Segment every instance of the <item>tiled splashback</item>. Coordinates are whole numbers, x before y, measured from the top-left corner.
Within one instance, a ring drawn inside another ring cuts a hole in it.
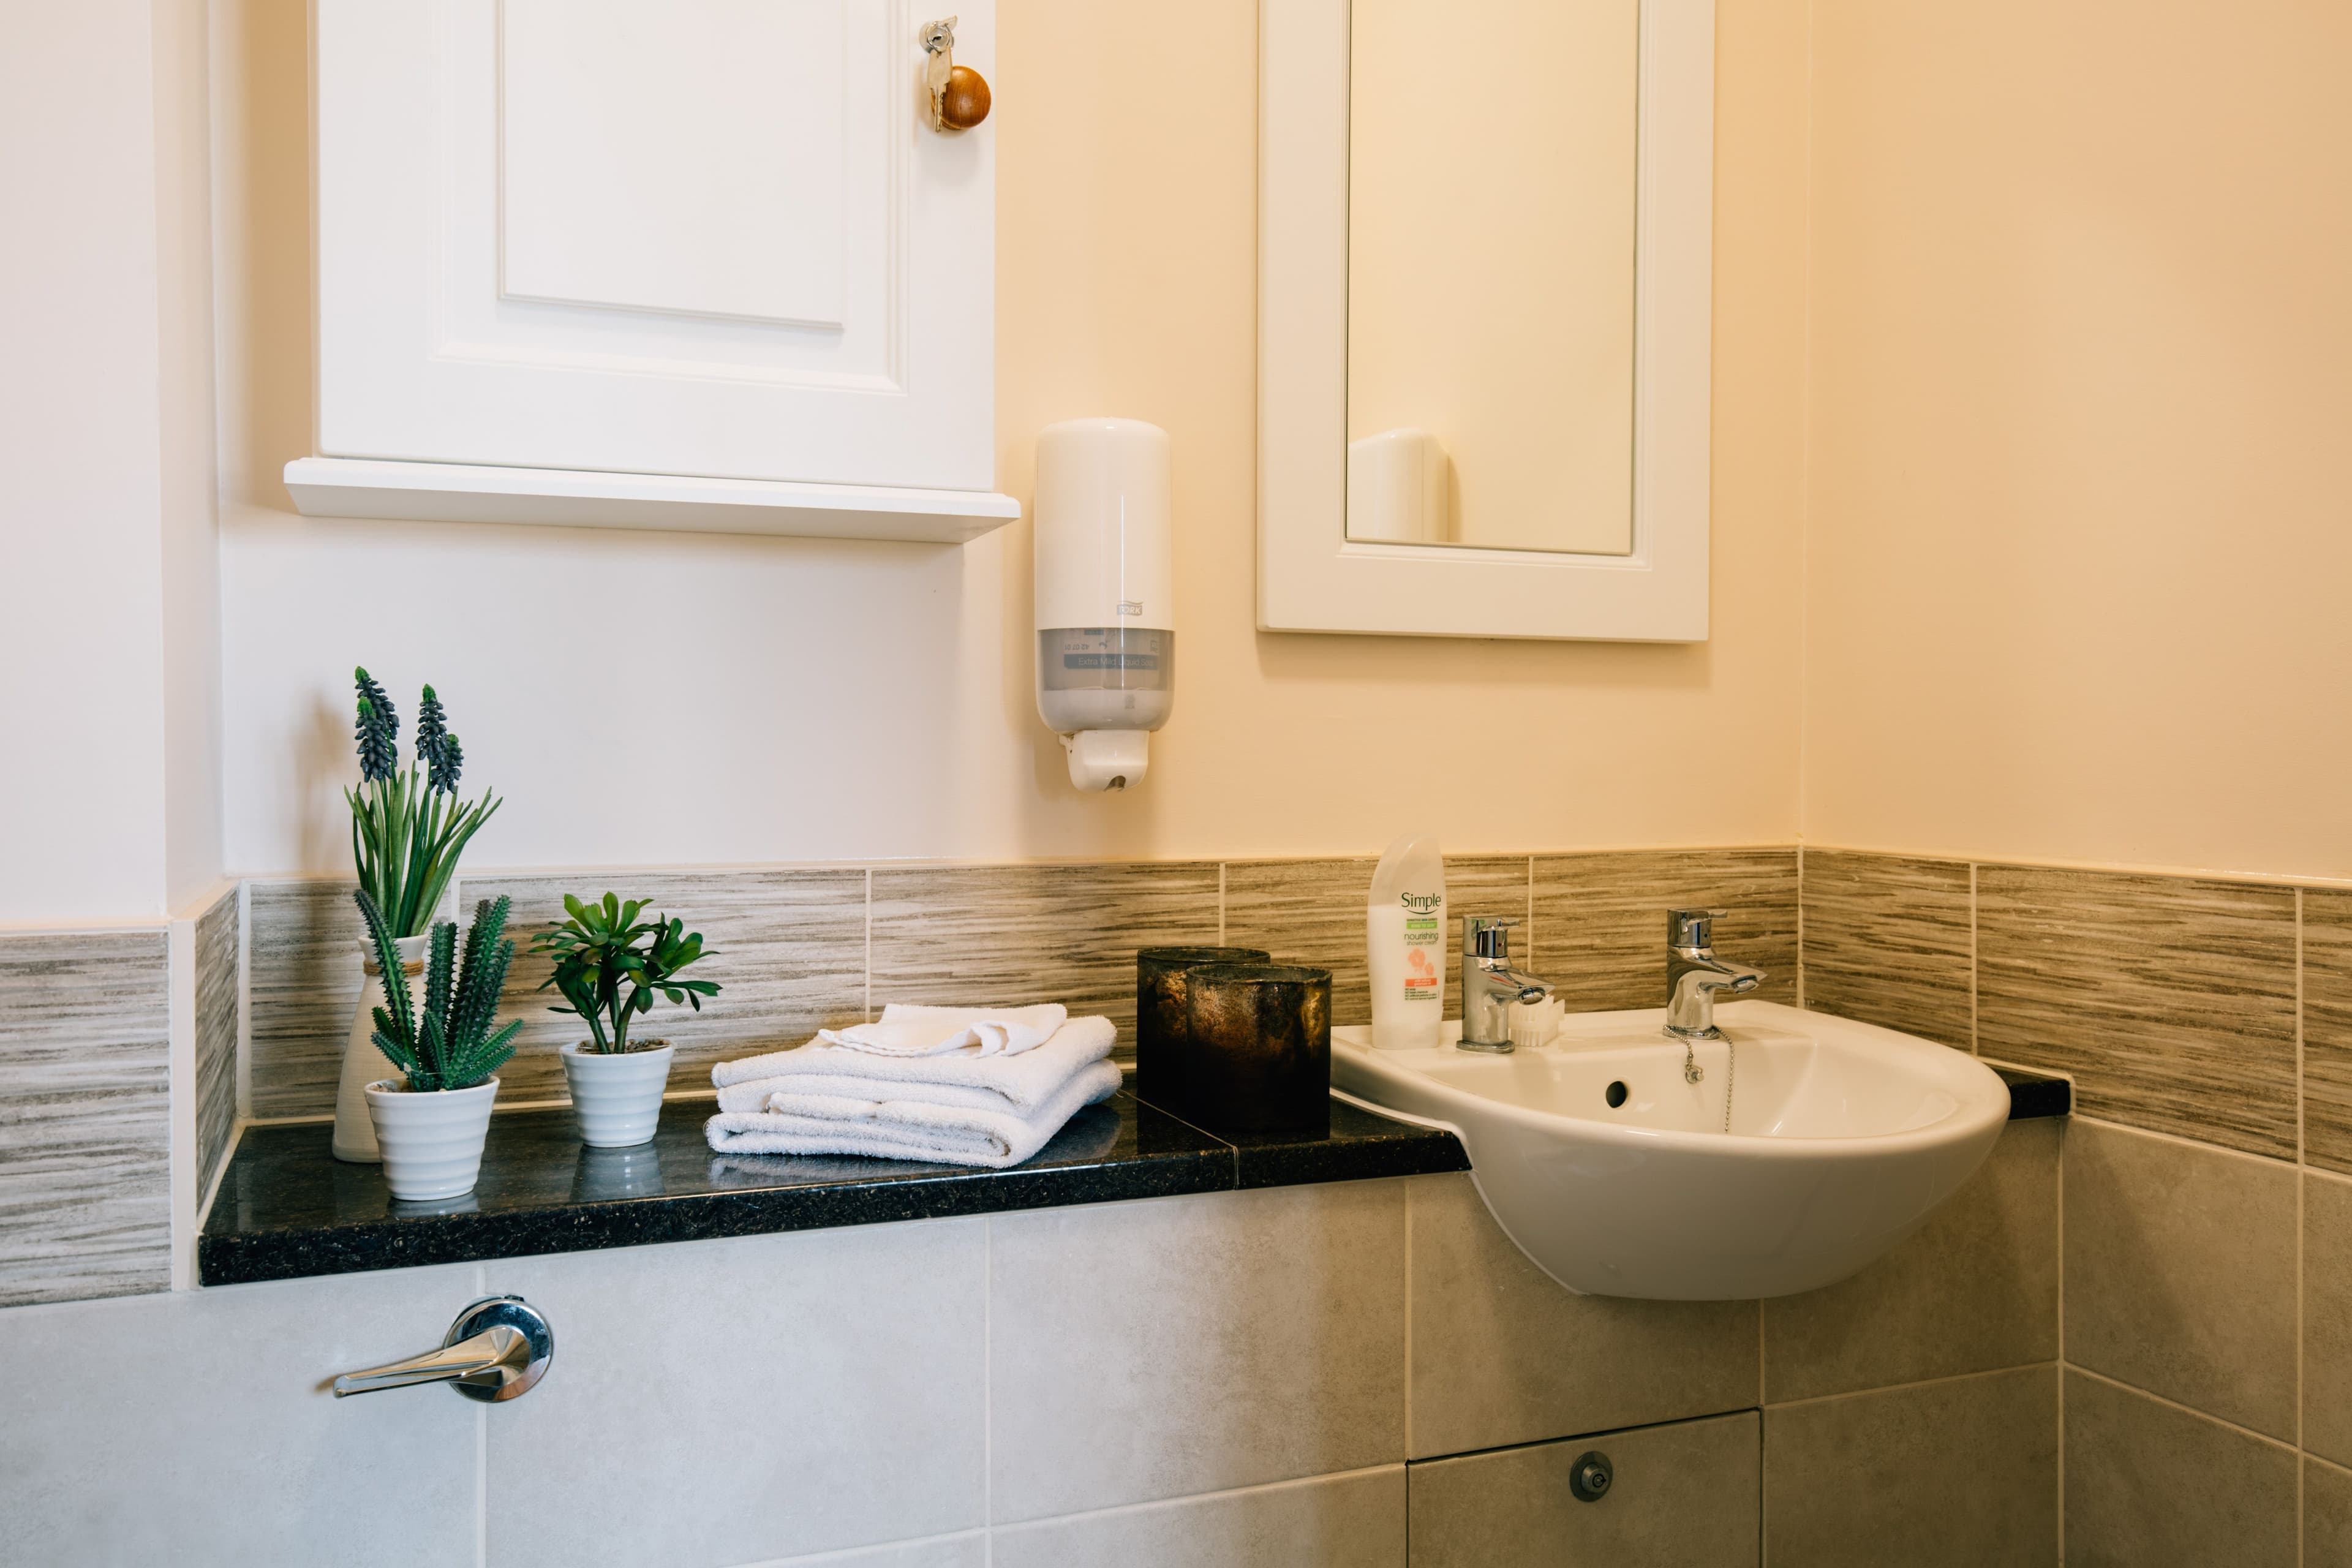
[[[1806,1005],[1937,1038],[1998,1060],[2072,1075],[2080,1112],[2124,1124],[2272,1157],[2352,1173],[2352,892],[2219,879],[2009,866],[1809,849],[1804,856],[1802,900]]]
[[[818,1027],[860,1021],[889,1001],[985,1003],[1062,999],[1075,1010],[1108,1013],[1131,1037],[1134,951],[1150,945],[1234,942],[1333,970],[1335,1022],[1370,1020],[1363,916],[1374,860],[1330,860],[730,869],[467,879],[457,902],[510,895],[519,941],[561,916],[562,894],[599,897],[608,887],[685,919],[716,954],[705,973],[725,988],[700,1014],[665,1005],[640,1025],[680,1047],[675,1087],[691,1088],[712,1060],[803,1040]],[[1797,855],[1790,847],[1462,858],[1448,860],[1449,900],[1454,913],[1493,911],[1527,921],[1516,951],[1528,969],[1560,984],[1572,1010],[1651,1005],[1662,999],[1664,909],[1678,902],[1730,907],[1717,937],[1725,951],[1770,972],[1762,995],[1796,1000]],[[348,881],[257,881],[251,888],[252,1110],[262,1119],[331,1113],[339,1055],[356,1000],[358,921]],[[562,1096],[555,1046],[581,1036],[574,1019],[548,1012],[547,964],[524,953],[509,980],[507,1015],[526,1019],[520,1053],[504,1075],[503,1102]],[[1458,1012],[1458,953],[1449,960],[1447,1008]]]

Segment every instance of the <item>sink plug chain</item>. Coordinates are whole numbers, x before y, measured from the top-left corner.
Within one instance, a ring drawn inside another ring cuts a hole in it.
[[[1686,1083],[1696,1085],[1703,1080],[1704,1071],[1696,1062],[1695,1050],[1691,1041],[1685,1037],[1685,1061],[1684,1068],[1684,1075]]]
[[[1727,1035],[1725,1041],[1727,1048],[1727,1069],[1724,1121],[1723,1131],[1727,1135],[1731,1131],[1733,1092],[1736,1070],[1736,1042]]]

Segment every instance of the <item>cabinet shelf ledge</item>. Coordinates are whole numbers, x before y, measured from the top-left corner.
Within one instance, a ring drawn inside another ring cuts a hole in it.
[[[313,517],[541,524],[961,544],[1019,518],[1019,500],[992,492],[464,465],[310,456],[288,463],[283,478],[298,512]]]

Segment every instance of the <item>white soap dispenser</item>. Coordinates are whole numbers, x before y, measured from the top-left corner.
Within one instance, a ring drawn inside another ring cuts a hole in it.
[[[1433,835],[1402,836],[1389,847],[1374,872],[1367,910],[1368,963],[1372,998],[1372,1046],[1379,1049],[1435,1048],[1442,1043],[1447,910],[1443,858]]]
[[[1038,709],[1045,721],[1063,739],[1073,785],[1086,791],[1122,790],[1140,783],[1148,765],[1148,733],[1165,725],[1172,709],[1173,645],[1170,446],[1165,431],[1144,422],[1115,418],[1088,418],[1055,424],[1039,433],[1036,453],[1034,561]]]

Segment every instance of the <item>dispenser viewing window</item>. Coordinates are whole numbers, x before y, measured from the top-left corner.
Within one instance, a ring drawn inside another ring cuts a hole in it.
[[[1089,791],[1124,789],[1140,783],[1148,764],[1148,733],[1165,725],[1172,709],[1174,647],[1169,441],[1165,432],[1149,423],[1093,417],[1056,424],[1040,433],[1036,453],[1034,563],[1038,709],[1043,719],[1064,741],[1073,785]]]

